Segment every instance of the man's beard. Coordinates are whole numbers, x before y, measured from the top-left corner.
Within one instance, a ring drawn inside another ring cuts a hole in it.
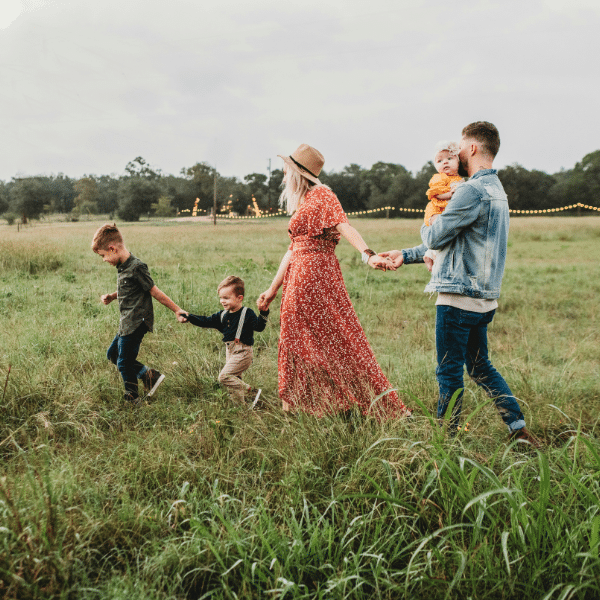
[[[458,174],[463,177],[467,177],[469,176],[468,172],[467,167],[462,160],[459,159],[459,165]]]

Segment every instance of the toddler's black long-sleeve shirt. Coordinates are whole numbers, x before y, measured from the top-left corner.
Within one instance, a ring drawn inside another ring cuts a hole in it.
[[[223,342],[227,342],[234,341],[237,331],[240,317],[242,313],[242,308],[234,313],[227,311],[220,311],[209,316],[204,316],[189,314],[187,318],[189,322],[196,326],[204,328],[213,328],[223,333]],[[258,317],[251,309],[247,308],[246,314],[240,337],[240,342],[244,344],[252,346],[254,343],[253,333],[263,331],[266,327],[269,310],[265,311],[261,311]],[[222,312],[226,313],[222,318]]]

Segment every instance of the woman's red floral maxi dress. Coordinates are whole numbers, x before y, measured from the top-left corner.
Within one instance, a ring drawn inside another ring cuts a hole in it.
[[[356,315],[345,287],[335,250],[340,238],[335,226],[348,220],[335,194],[323,185],[310,189],[289,225],[292,256],[284,278],[281,311],[281,329],[278,357],[279,387],[280,398],[291,406],[292,410],[299,410],[319,416],[349,409],[357,404],[364,414],[370,413],[382,418],[398,417],[407,410],[395,392],[390,392],[371,405],[374,399],[392,387],[379,366]]]

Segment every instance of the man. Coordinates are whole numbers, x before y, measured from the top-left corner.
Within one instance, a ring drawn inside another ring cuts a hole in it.
[[[506,194],[492,165],[500,145],[499,132],[493,124],[486,122],[476,122],[464,127],[459,148],[460,174],[470,176],[469,181],[460,185],[443,213],[428,226],[424,224],[421,229],[422,245],[413,249],[385,252],[380,255],[389,257],[397,268],[404,263],[423,262],[423,254],[428,248],[438,251],[430,280],[424,292],[438,292],[436,307],[436,335],[437,365],[436,374],[439,386],[438,419],[443,417],[454,394],[460,389],[450,421],[450,434],[455,435],[458,428],[462,403],[464,364],[471,378],[492,398],[510,433],[510,441],[519,440],[539,447],[539,442],[525,429],[525,420],[518,403],[504,379],[488,359],[487,326],[492,320],[497,306],[505,264],[509,223],[509,210]]]

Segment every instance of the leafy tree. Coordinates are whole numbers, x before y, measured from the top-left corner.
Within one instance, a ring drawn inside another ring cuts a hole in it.
[[[171,204],[176,211],[193,208],[196,198],[194,194],[193,186],[190,180],[172,175],[167,175],[162,178],[163,193],[171,198]]]
[[[98,212],[104,214],[112,214],[117,211],[119,200],[119,188],[120,182],[117,178],[107,175],[103,175],[98,177],[94,177],[97,187],[97,201]]]
[[[125,170],[129,177],[139,177],[152,180],[156,180],[161,177],[160,170],[156,170],[152,169],[145,159],[139,156],[132,161],[131,161],[126,165]]]
[[[337,195],[345,211],[350,212],[364,210],[368,205],[369,193],[369,187],[362,185],[367,172],[356,164],[351,164],[339,172],[321,173],[320,180],[331,188]]]
[[[581,167],[581,171],[585,174],[587,183],[588,204],[593,204],[597,206],[600,202],[600,149],[586,155],[581,162],[576,165],[575,170]]]
[[[44,205],[50,206],[52,198],[49,186],[40,177],[30,177],[16,180],[10,191],[11,198],[10,205],[12,210],[21,216],[22,222],[26,223],[28,219],[37,219],[44,211]]]
[[[424,210],[428,201],[426,193],[429,186],[429,182],[432,176],[437,173],[432,161],[428,161],[416,174],[413,179],[412,186],[412,192],[404,199],[405,207],[420,210]],[[423,218],[423,213],[419,212],[399,213],[401,217]]]
[[[223,207],[231,202],[231,209],[236,213],[240,215],[247,215],[253,207],[252,198],[252,194],[250,186],[241,182],[234,177],[223,177],[219,176],[217,179],[217,211],[221,211]]]
[[[74,184],[74,188],[77,195],[75,199],[75,207],[73,212],[77,214],[93,214],[97,213],[98,209],[97,203],[98,199],[98,188],[96,180],[91,177],[85,177],[80,179]]]
[[[269,202],[268,209],[273,211],[277,211],[279,207],[279,198],[282,190],[281,188],[283,180],[284,174],[282,169],[276,169],[271,172],[271,176],[268,182],[268,186]]]
[[[182,169],[182,174],[186,177],[189,182],[192,199],[192,206],[196,198],[199,198],[199,208],[203,209],[210,212],[213,206],[213,193],[214,187],[215,169],[206,163],[198,163],[191,167]]]
[[[553,187],[556,183],[556,179],[552,176],[537,170],[529,171],[517,163],[506,167],[498,171],[498,175],[507,194],[510,208],[518,210],[543,209],[552,207],[553,198],[550,192]]]
[[[266,175],[259,173],[252,173],[244,177],[244,181],[248,189],[250,196],[255,198],[261,210],[268,210],[269,206],[269,193],[268,178]]]
[[[0,215],[8,211],[10,198],[8,186],[3,182],[0,181]]]
[[[579,203],[596,206],[600,206],[600,149],[586,155],[581,162],[577,163],[573,169],[567,173],[557,177],[557,186],[553,191],[555,196],[561,197],[561,204],[564,205]]]
[[[155,215],[161,217],[171,217],[175,215],[176,209],[172,205],[172,201],[170,197],[165,195],[161,195],[158,199],[157,203],[152,204],[152,209]]]
[[[363,179],[363,191],[368,193],[368,207],[373,208],[388,205],[389,198],[388,194],[394,178],[403,167],[392,163],[376,162],[369,170],[365,172]]]
[[[123,179],[119,187],[119,201],[118,214],[120,218],[126,221],[138,221],[141,215],[150,212],[153,204],[158,203],[161,192],[158,182],[147,179],[136,177]]]
[[[51,202],[51,208],[53,212],[68,213],[73,209],[76,192],[74,189],[74,183],[72,179],[61,173],[58,176],[50,178],[48,183],[52,199]]]

